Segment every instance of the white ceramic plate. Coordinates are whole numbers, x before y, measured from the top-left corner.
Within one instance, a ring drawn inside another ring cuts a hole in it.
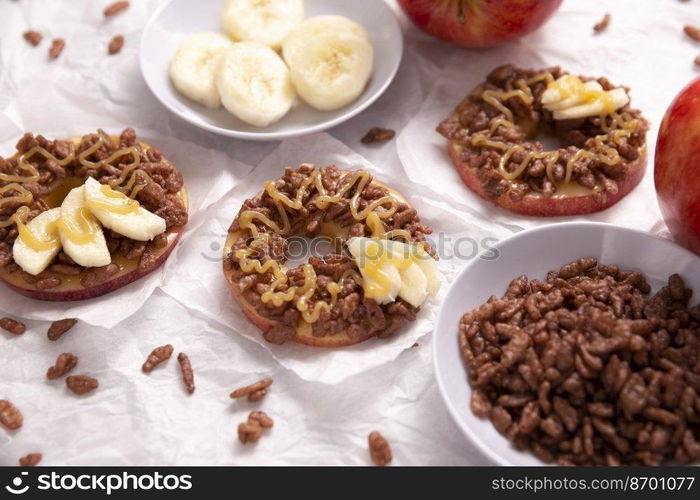
[[[578,222],[550,225],[521,232],[494,246],[501,254],[496,260],[476,259],[461,271],[451,285],[440,309],[435,327],[433,352],[436,375],[442,396],[454,420],[466,436],[485,454],[499,465],[543,465],[532,453],[516,450],[507,439],[497,432],[489,420],[476,418],[470,410],[471,391],[458,347],[458,326],[461,316],[486,301],[491,295],[502,296],[511,280],[520,275],[543,279],[548,271],[581,257],[596,257],[600,263],[619,265],[622,269],[643,271],[654,291],[666,284],[669,274],[678,273],[684,278],[686,285],[694,290],[694,302],[700,295],[700,257],[671,242],[643,232],[602,223]]]
[[[251,140],[277,140],[324,130],[348,120],[369,106],[379,97],[392,81],[398,69],[403,51],[403,40],[398,22],[386,2],[377,0],[305,0],[305,18],[323,14],[343,15],[359,23],[366,29],[374,48],[374,69],[370,80],[364,92],[357,100],[345,107],[335,111],[325,112],[315,110],[301,101],[281,120],[264,128],[257,128],[239,120],[224,109],[209,109],[180,95],[171,84],[168,71],[171,59],[181,41],[189,35],[197,32],[222,30],[220,15],[225,0],[170,0],[157,10],[147,24],[141,39],[140,52],[141,71],[148,86],[164,106],[183,119],[200,128],[228,136]]]

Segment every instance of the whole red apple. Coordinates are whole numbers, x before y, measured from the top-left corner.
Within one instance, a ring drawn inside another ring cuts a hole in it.
[[[539,28],[557,9],[564,0],[398,0],[400,5],[417,26],[433,36],[471,48],[482,48],[491,47],[523,36]]]
[[[654,179],[659,203],[664,219],[676,241],[696,253],[700,254],[700,77],[683,90],[674,100],[665,115],[660,127],[656,147]]]

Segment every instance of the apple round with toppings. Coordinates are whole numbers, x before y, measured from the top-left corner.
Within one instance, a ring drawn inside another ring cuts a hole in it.
[[[646,133],[649,125],[639,111],[630,107],[629,89],[613,85],[605,76],[595,79],[570,74],[558,67],[533,70],[504,65],[495,69],[458,105],[453,114],[438,126],[438,131],[448,139],[448,153],[463,181],[474,193],[498,206],[519,214],[541,216],[579,215],[603,210],[615,204],[637,186],[643,177],[646,165]],[[542,140],[548,136],[559,143],[557,148],[548,150]]]
[[[424,237],[432,230],[421,223],[417,213],[400,194],[372,178],[365,170],[343,171],[334,166],[318,167],[305,164],[296,169],[287,168],[282,178],[266,182],[260,195],[245,201],[229,230],[224,251],[224,273],[233,296],[252,323],[261,329],[266,341],[279,344],[289,340],[314,346],[337,347],[359,343],[374,336],[384,338],[394,334],[408,321],[413,321],[427,298],[436,292],[440,284],[438,267],[434,253]],[[311,238],[311,248],[316,247],[314,240],[325,239],[334,250],[323,256],[311,255],[306,263],[287,268],[291,238]]]
[[[126,129],[116,138],[100,130],[95,134],[65,140],[49,140],[40,135],[25,134],[17,144],[17,152],[8,158],[0,158],[0,280],[19,293],[36,299],[62,301],[87,299],[113,291],[149,273],[164,261],[173,249],[188,218],[188,201],[182,175],[158,150],[137,139],[134,129]]]

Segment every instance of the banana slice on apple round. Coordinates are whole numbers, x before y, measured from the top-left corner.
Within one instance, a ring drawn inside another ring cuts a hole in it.
[[[280,56],[273,50],[267,46],[257,42],[238,42],[221,59],[216,78],[217,87],[224,107],[231,113],[247,123],[260,127],[264,127],[279,120],[289,111],[295,100],[296,94],[290,76],[289,70]]]
[[[166,231],[166,221],[161,217],[141,207],[138,202],[92,178],[88,178],[84,186],[85,204],[96,218],[106,227],[117,233],[137,241],[150,241],[156,236]]]
[[[24,227],[20,232],[13,245],[13,259],[23,270],[32,275],[38,275],[47,268],[61,249],[61,244],[56,223],[61,216],[61,208],[59,207],[41,213],[29,222]],[[37,245],[26,241],[27,236],[36,241]],[[30,233],[26,236],[25,231]]]
[[[186,97],[202,104],[210,108],[217,108],[221,106],[221,102],[215,81],[215,76],[219,61],[223,54],[234,45],[233,41],[223,34],[211,32],[205,32],[192,35],[185,39],[178,48],[170,64],[170,77],[177,91]]]
[[[61,215],[57,223],[59,236],[65,253],[79,265],[85,267],[102,267],[111,263],[111,258],[101,226],[85,205],[84,185],[71,190],[65,198],[60,207]]]
[[[370,42],[366,39],[346,30],[320,30],[312,36],[308,36],[300,29],[289,36],[285,42],[283,53],[290,70],[291,79],[300,97],[314,108],[324,111],[336,110],[355,100],[364,90],[371,75],[373,64],[373,48]]]
[[[222,20],[225,32],[236,40],[260,42],[275,49],[279,48],[286,37],[303,19],[304,9],[302,0],[229,0],[225,5],[222,12]]]
[[[400,270],[401,286],[398,295],[400,297],[410,304],[415,307],[420,307],[429,296],[428,281],[426,276],[419,265],[415,263],[411,263],[404,269]]]

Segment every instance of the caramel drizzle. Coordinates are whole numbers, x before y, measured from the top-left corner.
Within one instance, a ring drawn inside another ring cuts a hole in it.
[[[21,213],[22,220],[15,217],[20,209],[24,208],[32,202],[34,198],[32,193],[21,184],[26,183],[32,183],[40,181],[40,174],[35,166],[27,161],[36,154],[43,156],[45,161],[52,160],[60,166],[65,166],[74,159],[74,149],[72,146],[69,154],[64,159],[60,160],[41,146],[35,146],[20,155],[19,153],[17,168],[21,171],[29,174],[25,176],[0,173],[0,181],[9,183],[1,187],[0,186],[0,208],[10,203],[16,204],[20,203],[21,205],[12,216],[0,221],[0,228],[8,227],[18,221],[23,222],[26,217],[28,210]],[[11,196],[1,196],[11,192],[16,192]]]
[[[393,230],[385,233],[381,220],[391,217],[397,211],[399,203],[397,199],[390,195],[374,200],[363,209],[359,208],[361,194],[371,179],[370,175],[367,171],[361,170],[345,174],[340,181],[341,187],[333,194],[329,194],[324,185],[319,170],[314,170],[301,184],[292,198],[278,191],[274,182],[265,182],[264,189],[268,196],[273,200],[281,221],[281,225],[253,209],[243,211],[239,216],[239,225],[242,230],[249,230],[253,238],[246,248],[240,249],[235,254],[241,269],[246,273],[254,272],[260,274],[272,272],[273,279],[268,290],[261,295],[261,300],[278,307],[297,298],[296,306],[305,322],[313,323],[319,319],[321,313],[330,311],[336,303],[343,281],[350,276],[358,283],[362,283],[362,277],[354,270],[347,270],[336,283],[332,281],[326,285],[326,290],[331,298],[330,303],[323,300],[316,300],[312,306],[310,303],[318,287],[317,276],[312,265],[308,264],[303,265],[304,283],[301,287],[293,286],[278,292],[279,287],[288,284],[287,268],[276,260],[270,259],[263,263],[253,256],[259,248],[270,241],[270,233],[260,231],[256,223],[261,224],[277,235],[284,235],[290,232],[291,226],[286,209],[298,210],[302,208],[304,198],[311,195],[311,187],[315,188],[317,194],[311,201],[322,211],[332,204],[340,202],[354,188],[354,193],[350,199],[349,208],[353,219],[359,222],[364,221],[371,229],[375,237],[390,238],[401,238],[410,242],[411,234],[405,230]]]
[[[518,97],[528,106],[532,104],[533,98],[529,85],[543,80],[549,83],[555,80],[551,72],[543,72],[526,80],[521,79],[516,82],[517,89],[497,90],[489,89],[482,92],[481,96],[482,100],[500,111],[504,116],[495,118],[491,122],[488,133],[476,133],[471,138],[471,145],[478,147],[489,147],[503,152],[498,169],[505,180],[512,181],[517,180],[527,168],[531,160],[543,159],[546,165],[546,174],[551,183],[556,183],[554,176],[554,169],[559,159],[559,151],[549,151],[539,152],[529,151],[514,171],[508,172],[505,168],[514,153],[525,150],[522,146],[517,144],[513,145],[492,138],[499,127],[514,128],[513,113],[502,102],[514,97]],[[595,136],[596,152],[580,149],[566,162],[565,185],[571,182],[575,162],[583,158],[595,159],[607,165],[615,165],[621,161],[617,150],[604,143],[611,132],[614,143],[620,146],[622,138],[630,137],[637,129],[639,124],[637,119],[625,117],[614,111],[608,115],[600,115],[601,129],[606,133]]]
[[[103,165],[110,164],[119,158],[128,155],[132,155],[132,162],[126,165],[118,178],[109,182],[109,186],[133,199],[152,179],[147,172],[139,168],[141,160],[138,150],[134,147],[121,148],[105,159],[95,162],[87,159],[104,144],[104,138],[99,135],[90,135],[82,138],[80,144],[84,141],[93,138],[98,139],[92,145],[78,154],[77,159],[82,166],[99,170]],[[27,161],[37,154],[41,155],[45,161],[52,160],[60,166],[65,166],[76,159],[76,146],[71,142],[70,152],[65,158],[60,160],[44,148],[40,146],[36,146],[19,155],[17,169],[29,175],[15,175],[0,173],[0,182],[10,183],[0,187],[0,209],[9,203],[28,205],[34,200],[32,193],[22,186],[22,183],[31,183],[40,181],[40,174],[36,167]],[[14,215],[0,221],[0,228],[9,227],[18,220]],[[10,196],[1,196],[14,191],[16,194]],[[22,216],[26,219],[26,212]]]
[[[78,155],[79,162],[84,166],[97,169],[106,164],[110,164],[114,161],[124,156],[131,155],[132,161],[123,168],[119,177],[108,182],[112,188],[125,194],[132,199],[149,183],[153,181],[147,172],[139,168],[141,161],[139,151],[133,146],[120,149],[112,153],[108,158],[95,162],[86,159],[104,144],[104,138],[98,135],[88,136],[88,138],[97,138],[95,143]]]

